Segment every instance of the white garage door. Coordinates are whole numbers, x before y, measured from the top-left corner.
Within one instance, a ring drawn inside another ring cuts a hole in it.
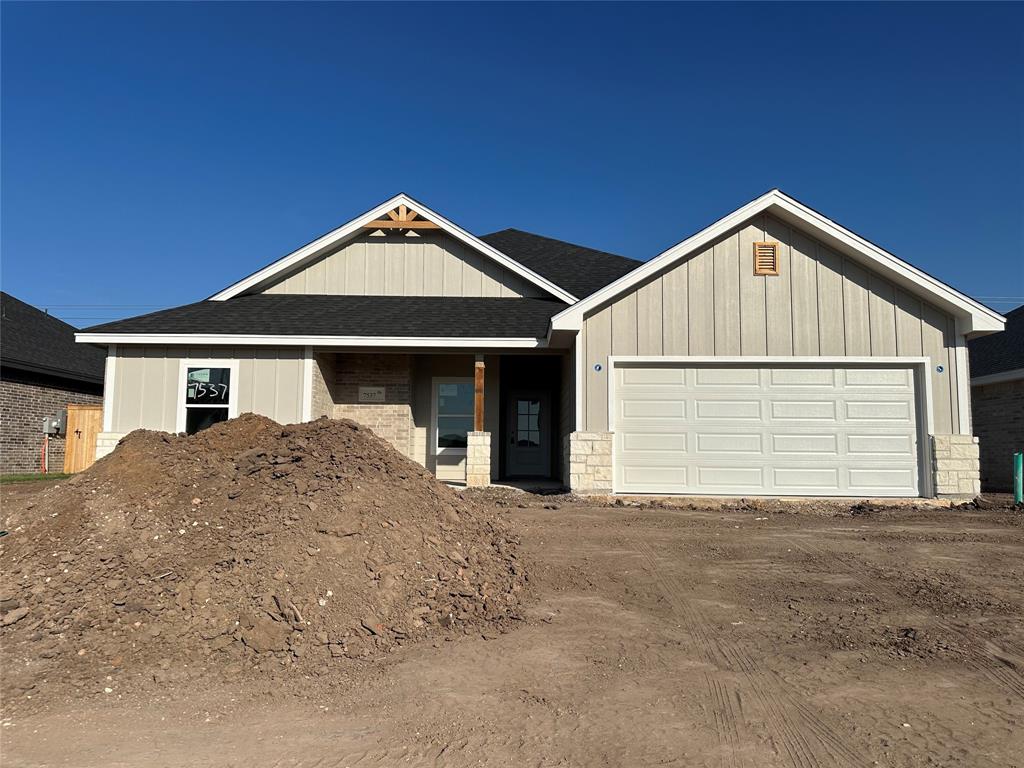
[[[919,477],[918,420],[914,376],[912,367],[820,365],[816,366],[643,363],[616,362],[613,369],[614,490],[623,493],[666,493],[752,495],[918,496]]]

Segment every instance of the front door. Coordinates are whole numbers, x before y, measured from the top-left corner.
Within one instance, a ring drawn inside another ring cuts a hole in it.
[[[551,429],[550,402],[548,393],[529,390],[514,390],[509,393],[505,426],[506,454],[506,474],[510,476],[551,477],[551,466],[550,433]]]

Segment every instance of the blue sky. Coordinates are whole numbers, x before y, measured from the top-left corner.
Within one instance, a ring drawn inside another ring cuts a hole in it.
[[[399,191],[406,191],[478,235],[511,226],[645,259],[775,186],[957,287],[1006,311],[1024,298],[1024,4],[625,5],[427,4],[1,4],[2,20],[2,260],[3,289],[81,325],[199,300]]]

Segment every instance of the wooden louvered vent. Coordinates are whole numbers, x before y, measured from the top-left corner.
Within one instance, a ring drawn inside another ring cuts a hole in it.
[[[778,261],[779,243],[775,242],[755,242],[753,246],[754,275],[779,276],[779,265]]]

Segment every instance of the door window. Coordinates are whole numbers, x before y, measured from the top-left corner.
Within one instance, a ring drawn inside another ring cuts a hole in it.
[[[517,399],[516,404],[516,444],[520,447],[540,447],[540,401],[533,399]]]

